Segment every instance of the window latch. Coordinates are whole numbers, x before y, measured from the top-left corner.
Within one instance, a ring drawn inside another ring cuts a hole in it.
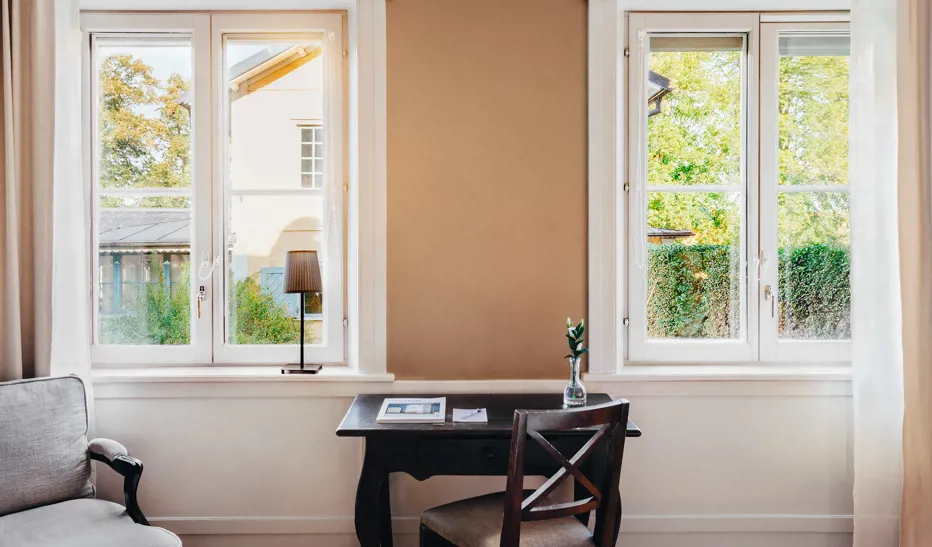
[[[203,285],[199,287],[196,298],[197,304],[197,318],[200,319],[201,317],[201,303],[206,300],[206,289]]]
[[[768,284],[764,288],[764,294],[765,300],[770,301],[771,307],[772,319],[775,315],[775,296],[772,289],[772,286]]]

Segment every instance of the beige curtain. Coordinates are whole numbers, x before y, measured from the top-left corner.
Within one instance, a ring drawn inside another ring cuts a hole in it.
[[[0,311],[0,381],[48,375],[51,371],[53,208],[55,43],[54,0],[0,0],[2,51],[2,90],[0,148]]]
[[[903,485],[900,542],[901,547],[927,547],[932,545],[932,131],[932,15],[932,4],[927,0],[901,0],[898,15],[898,74],[897,81],[899,165],[898,189],[900,268],[902,299],[903,372],[905,405],[903,421]]]

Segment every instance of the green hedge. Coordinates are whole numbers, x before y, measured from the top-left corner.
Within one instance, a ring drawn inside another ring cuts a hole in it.
[[[648,335],[652,338],[739,338],[739,270],[740,258],[738,250],[726,245],[687,245],[675,243],[666,245],[650,245],[648,251],[649,268],[648,283]],[[849,254],[847,249],[814,244],[779,252],[780,334],[782,338],[811,339],[837,339],[850,337],[850,318]]]

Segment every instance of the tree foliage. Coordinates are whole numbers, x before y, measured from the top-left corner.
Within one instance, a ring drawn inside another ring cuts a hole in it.
[[[142,60],[129,54],[115,54],[107,57],[102,63],[99,73],[100,99],[99,127],[100,165],[100,187],[105,188],[191,188],[191,168],[190,113],[183,101],[183,95],[190,85],[177,73],[171,74],[164,82],[153,76],[153,69]],[[176,196],[151,196],[130,205],[146,207],[186,207],[190,205],[187,198]],[[119,207],[128,205],[124,200],[110,197],[103,200],[102,207]]]

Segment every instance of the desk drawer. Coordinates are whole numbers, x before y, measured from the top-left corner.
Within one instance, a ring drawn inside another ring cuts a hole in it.
[[[432,475],[497,475],[506,473],[509,457],[510,439],[423,439],[418,441],[416,453],[418,471]]]
[[[435,475],[507,475],[511,444],[509,438],[492,439],[488,438],[430,438],[417,440],[415,456],[416,462],[403,466],[415,471],[419,479]],[[530,439],[526,445],[525,472],[527,476],[552,474],[560,468],[559,464]],[[564,436],[549,439],[561,452],[569,458],[586,442],[587,437],[573,436]]]

